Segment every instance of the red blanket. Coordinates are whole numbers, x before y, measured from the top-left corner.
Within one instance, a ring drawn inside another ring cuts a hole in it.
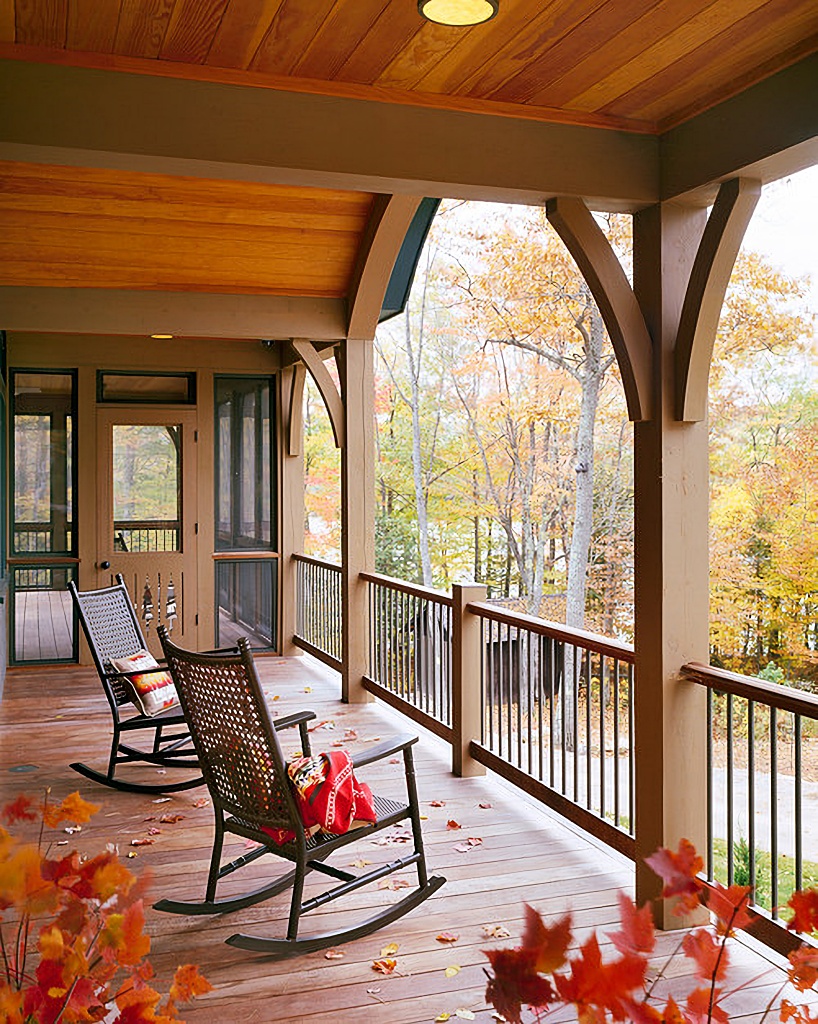
[[[288,774],[293,786],[297,804],[307,833],[311,835],[318,831],[333,834],[344,834],[352,828],[377,821],[371,791],[367,785],[358,781],[353,772],[351,756],[344,749],[309,757],[296,758],[288,764]],[[264,828],[279,846],[291,841],[296,837],[291,830]]]

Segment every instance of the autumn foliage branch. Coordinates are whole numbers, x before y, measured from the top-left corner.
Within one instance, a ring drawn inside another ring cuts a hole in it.
[[[63,1024],[104,1020],[108,1024],[167,1024],[179,1020],[177,1006],[212,988],[192,964],[179,967],[165,999],[149,984],[154,971],[147,957],[151,941],[144,928],[143,883],[121,863],[113,846],[95,857],[82,857],[76,850],[52,857],[53,844],[45,842],[46,831],[67,822],[82,826],[99,809],[74,793],[59,803],[51,803],[48,790],[42,803],[21,796],[0,810],[0,818],[8,827],[23,822],[39,823],[37,841],[24,842],[0,824],[0,1020],[15,1024]]]
[[[705,886],[697,876],[704,866],[692,843],[683,839],[676,852],[662,848],[645,862],[664,880],[663,898],[674,899],[674,913],[686,918],[704,902],[714,923],[688,931],[664,967],[649,981],[649,957],[654,953],[656,940],[654,918],[649,904],[639,908],[626,894],[619,894],[620,929],[608,935],[619,955],[605,963],[596,932],[572,954],[572,919],[570,914],[548,926],[537,911],[527,905],[522,944],[516,948],[484,951],[490,962],[486,998],[509,1024],[522,1024],[523,1007],[528,1007],[538,1022],[550,1011],[573,1006],[580,1024],[603,1024],[608,1021],[627,1021],[636,1024],[729,1024],[723,1001],[731,994],[725,987],[730,958],[728,941],[736,931],[750,926],[750,886]],[[768,1018],[788,982],[799,992],[809,992],[818,980],[818,949],[804,943],[790,955],[786,978],[767,1006],[762,1019]],[[671,996],[661,1001],[654,993],[671,960],[680,952],[692,962],[698,984],[681,1007]],[[793,894],[788,905],[794,912],[788,928],[806,934],[818,931],[818,889]],[[809,1007],[781,999],[778,1020],[795,1024],[817,1024]]]

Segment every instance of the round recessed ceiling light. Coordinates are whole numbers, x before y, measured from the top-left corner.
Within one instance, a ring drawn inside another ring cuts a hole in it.
[[[418,9],[421,15],[428,20],[442,25],[453,26],[467,26],[479,24],[490,20],[497,14],[499,6],[499,0],[418,0]]]

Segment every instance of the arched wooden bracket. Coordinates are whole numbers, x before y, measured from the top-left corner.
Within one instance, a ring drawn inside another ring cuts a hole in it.
[[[675,347],[675,395],[677,420],[693,422],[704,420],[707,411],[709,375],[714,343],[726,291],[742,240],[760,195],[761,183],[757,180],[734,178],[721,184],[698,248],[685,295]]]
[[[619,365],[630,419],[635,422],[651,418],[653,347],[642,312],[621,264],[599,225],[584,202],[578,198],[560,197],[549,200],[545,206],[549,222],[560,236],[587,282],[607,328]]]
[[[306,373],[306,368],[303,363],[299,362],[282,370],[282,408],[287,410],[286,414],[285,433],[287,441],[287,454],[292,457],[301,456],[303,447],[303,396]]]
[[[385,295],[395,263],[413,219],[421,202],[421,197],[401,195],[379,195],[375,198],[366,229],[363,236],[348,297],[348,322],[347,337],[369,341],[374,338]]]
[[[344,448],[344,424],[343,405],[341,395],[324,362],[312,342],[306,339],[292,339],[292,346],[308,369],[315,382],[324,401],[333,431],[336,447]]]

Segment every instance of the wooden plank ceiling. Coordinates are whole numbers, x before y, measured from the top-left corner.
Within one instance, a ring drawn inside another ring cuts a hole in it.
[[[0,0],[0,43],[61,51],[81,63],[141,61],[195,77],[231,70],[264,77],[272,85],[358,95],[367,88],[376,98],[500,112],[649,131],[664,130],[818,49],[818,3],[811,0],[501,0],[497,18],[472,29],[440,27],[422,20],[414,0]]]
[[[346,297],[372,201],[371,194],[129,172],[0,162],[0,284],[9,285],[104,288],[334,297]]]

